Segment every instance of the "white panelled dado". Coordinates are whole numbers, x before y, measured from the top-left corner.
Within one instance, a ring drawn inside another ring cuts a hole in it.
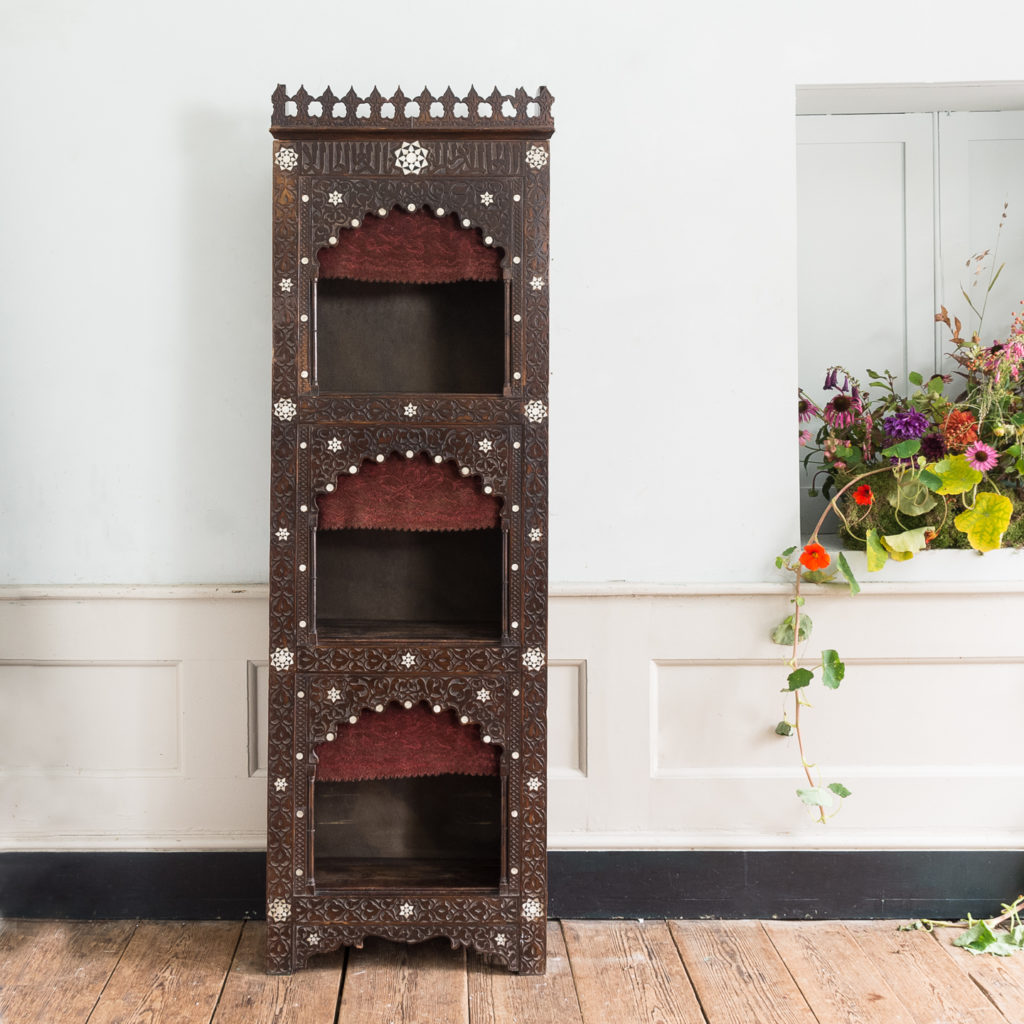
[[[770,585],[724,588],[560,587],[551,599],[550,778],[546,779],[552,848],[965,848],[1024,845],[1024,756],[1006,733],[1024,715],[1024,632],[1006,626],[1024,617],[1024,584],[875,583],[854,599],[837,590],[807,594],[819,641],[843,654],[849,669],[839,692],[809,692],[808,753],[824,766],[827,781],[842,780],[854,793],[828,827],[817,826],[793,796],[800,779],[795,743],[772,732],[781,714],[782,650],[767,642],[768,629],[788,611],[785,591]],[[263,847],[265,802],[266,588],[8,588],[0,608],[0,695],[4,703],[0,800],[4,849],[219,849]],[[995,566],[996,558],[963,553],[971,565]]]
[[[179,774],[181,765],[180,748],[181,729],[180,690],[177,666],[174,662],[128,662],[88,663],[82,662],[0,662],[0,745],[5,769],[12,774],[59,773]],[[146,721],[146,729],[125,728],[125,723]]]
[[[250,777],[247,703],[248,661],[267,650],[266,587],[253,593],[242,588],[85,588],[68,587],[47,591],[0,589],[0,690],[4,710],[0,754],[0,809],[4,849],[179,849],[258,847],[263,838],[266,780]]]

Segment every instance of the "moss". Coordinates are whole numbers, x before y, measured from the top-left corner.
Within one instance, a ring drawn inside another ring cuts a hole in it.
[[[880,535],[892,535],[911,529],[928,526],[933,528],[943,521],[941,501],[929,514],[918,516],[898,515],[888,499],[895,489],[895,478],[881,475],[870,480],[875,499],[870,507],[857,506],[850,492],[840,503],[844,514],[853,527],[852,535],[845,529],[839,529],[846,548],[852,550],[865,550],[864,538],[868,529],[874,528]],[[967,536],[954,526],[955,517],[965,510],[963,496],[948,496],[945,521],[929,545],[929,549],[971,549]],[[1013,514],[1010,525],[1003,538],[1002,548],[1024,547],[1024,499],[1013,494],[1007,494],[1013,505]]]

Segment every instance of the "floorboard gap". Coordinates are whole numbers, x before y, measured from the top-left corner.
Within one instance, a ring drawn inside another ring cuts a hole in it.
[[[120,965],[129,946],[138,928],[139,921],[135,921],[134,925],[123,946],[117,961],[108,976],[106,981],[97,996],[86,1020],[84,1024],[89,1024],[95,1013],[96,1009],[114,974]]]

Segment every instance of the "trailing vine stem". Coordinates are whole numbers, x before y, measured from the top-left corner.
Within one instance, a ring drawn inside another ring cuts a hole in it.
[[[892,473],[892,467],[886,466],[861,473],[854,477],[832,496],[816,524],[810,536],[809,543],[814,543],[818,541],[818,535],[829,513],[834,511],[838,515],[845,520],[838,507],[838,501],[846,491],[868,477],[882,473]]]
[[[795,548],[788,549],[777,560],[777,565],[793,573],[793,612],[773,634],[773,639],[789,644],[790,657],[787,663],[790,671],[788,692],[793,692],[795,703],[792,725],[784,717],[775,730],[782,735],[795,734],[803,772],[809,788],[797,790],[798,797],[810,806],[817,808],[819,822],[825,824],[829,816],[824,799],[845,798],[850,792],[838,782],[822,788],[810,770],[817,765],[807,760],[801,717],[802,706],[812,706],[801,697],[800,690],[809,684],[815,671],[821,670],[825,686],[837,688],[845,672],[845,667],[834,650],[822,651],[822,660],[811,669],[800,668],[800,644],[810,636],[810,617],[806,617],[806,628],[802,637],[801,630],[805,600],[801,591],[806,567],[811,569],[806,582],[824,582],[835,576],[820,577],[819,572],[829,564],[830,559],[818,542],[818,536],[829,514],[835,512],[849,528],[848,521],[837,504],[847,491],[869,477],[883,473],[891,473],[893,468],[886,466],[863,472],[853,477],[831,497],[815,526],[801,556],[795,560],[788,560]],[[839,555],[839,567],[853,588],[857,586],[845,558]],[[820,566],[804,560],[809,556],[819,559]]]
[[[795,570],[794,593],[793,634],[792,656],[789,663],[791,668],[795,670],[798,666],[798,656],[801,598],[800,590],[803,568],[798,562]],[[797,739],[801,762],[809,786],[814,787],[815,781],[810,772],[810,767],[806,759],[803,738],[800,721],[800,709],[802,703],[798,691],[795,696],[794,722],[793,727]],[[823,805],[818,805],[821,824],[826,821],[825,809]]]

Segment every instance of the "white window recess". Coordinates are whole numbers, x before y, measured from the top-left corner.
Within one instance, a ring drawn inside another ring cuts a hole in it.
[[[799,116],[797,120],[799,343],[800,384],[815,401],[821,398],[825,367],[840,362],[867,384],[865,369],[892,370],[906,389],[909,370],[928,374],[941,368],[948,332],[932,318],[942,304],[964,321],[966,335],[977,323],[959,289],[971,281],[965,263],[972,254],[994,246],[1004,202],[1009,202],[1008,218],[999,235],[998,261],[1008,265],[991,294],[982,333],[987,341],[1007,334],[1012,313],[1024,292],[1024,111]],[[809,532],[825,506],[821,498],[809,499],[802,475],[801,528]],[[973,551],[946,560],[970,576],[991,571]],[[983,297],[984,283],[968,290]]]

